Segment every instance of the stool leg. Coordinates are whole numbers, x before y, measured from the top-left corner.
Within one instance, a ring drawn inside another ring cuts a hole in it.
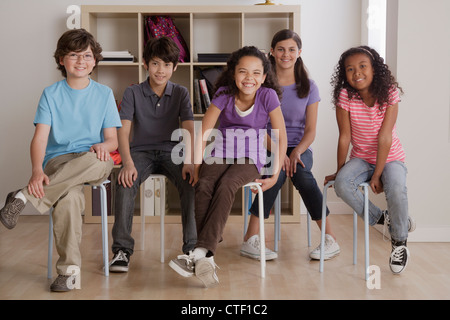
[[[52,217],[53,207],[49,209],[49,231],[48,250],[48,266],[47,278],[50,279],[52,278],[52,264],[53,244],[53,221]]]
[[[260,220],[259,218],[260,226],[260,248],[261,270],[261,278],[265,278],[266,259],[265,256],[265,240],[264,219],[264,210],[263,197],[263,193],[261,188],[259,184],[257,185],[258,193],[259,214]]]
[[[320,257],[319,272],[323,272],[324,264],[324,247],[325,239],[326,219],[326,210],[327,196],[328,188],[335,183],[333,182],[335,181],[330,181],[324,186],[323,193],[322,213],[321,234],[320,253]]]
[[[244,188],[244,227],[244,231],[243,232],[245,237],[245,233],[246,235],[248,224],[248,217],[249,211],[248,211],[251,201],[251,192],[249,188],[245,187]]]
[[[145,211],[143,207],[144,207],[145,187],[145,182],[143,182],[140,187],[140,204],[141,208],[140,208],[141,228],[141,250],[144,250],[145,248]]]
[[[165,216],[165,180],[164,178],[160,178],[160,245],[161,263],[164,263],[164,256],[165,228],[165,224],[164,220]]]
[[[109,248],[108,247],[108,233],[107,210],[107,193],[105,185],[101,184],[103,185],[98,186],[100,187],[101,201],[101,208],[102,230],[102,240],[103,254],[104,270],[105,276],[109,276],[108,253]]]
[[[365,235],[365,279],[367,282],[368,278],[369,258],[369,221],[368,217],[369,199],[369,194],[368,185],[364,186],[364,195],[365,199],[364,208],[364,215]]]
[[[278,250],[278,242],[280,239],[280,232],[281,204],[281,200],[280,191],[279,191],[275,201],[274,212],[274,251],[277,252]]]
[[[353,212],[353,264],[356,265],[357,263],[357,214],[354,210]]]
[[[310,221],[311,220],[309,212],[307,210],[306,216],[307,214],[307,231],[308,247],[312,246],[311,245],[311,241],[310,224],[311,224]]]

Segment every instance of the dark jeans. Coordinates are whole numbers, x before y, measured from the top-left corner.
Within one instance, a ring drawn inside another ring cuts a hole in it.
[[[120,185],[116,181],[115,204],[115,222],[112,230],[113,242],[112,249],[113,253],[117,253],[120,249],[132,254],[134,247],[134,240],[131,235],[135,199],[140,185],[148,178],[150,174],[163,174],[174,184],[179,193],[181,204],[181,212],[183,235],[183,239],[182,252],[187,253],[194,248],[197,236],[194,213],[194,196],[195,192],[194,187],[189,184],[189,178],[183,181],[182,174],[182,164],[178,165],[174,164],[171,158],[171,152],[153,151],[140,151],[131,153],[133,161],[138,173],[138,177],[131,188]]]
[[[297,164],[296,172],[291,179],[295,187],[298,191],[313,221],[322,219],[322,204],[323,196],[311,171],[313,163],[312,151],[308,149],[301,155],[301,159],[305,166],[305,169],[299,164]],[[267,220],[270,214],[270,210],[273,206],[279,191],[286,180],[286,174],[284,170],[281,170],[277,183],[271,188],[263,193],[264,212],[264,216]],[[250,209],[250,211],[253,215],[258,216],[258,196],[257,194]],[[288,157],[294,148],[290,147],[287,151]],[[330,213],[327,207],[327,215]]]
[[[249,164],[247,159],[246,164],[202,164],[199,174],[199,180],[195,187],[195,208],[196,206],[195,216],[198,234],[198,241],[196,247],[202,247],[207,249],[214,254],[218,244],[221,241],[224,228],[234,201],[236,192],[246,184],[260,177],[258,170],[254,164]]]

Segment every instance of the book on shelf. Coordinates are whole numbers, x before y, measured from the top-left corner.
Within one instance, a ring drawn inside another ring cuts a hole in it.
[[[205,109],[205,113],[208,108],[211,102],[207,86],[206,81],[205,79],[198,79],[199,83],[201,92],[201,95],[204,103]]]
[[[128,51],[104,51],[102,52],[103,60],[101,61],[110,62],[133,62],[135,61],[135,57]]]
[[[203,114],[202,107],[201,93],[199,83],[199,81],[196,77],[194,80],[194,113],[199,114]]]
[[[198,53],[198,62],[227,62],[229,58],[231,55],[231,53]]]

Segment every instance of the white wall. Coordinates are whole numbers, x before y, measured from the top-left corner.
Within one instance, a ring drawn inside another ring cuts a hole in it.
[[[449,136],[450,104],[450,19],[450,0],[432,0],[428,1],[412,0],[399,0],[397,73],[397,77],[405,92],[400,105],[398,128],[407,156],[410,214],[415,216],[420,228],[410,236],[411,240],[418,239],[433,241],[449,241],[450,233],[450,141]]]
[[[400,82],[406,93],[401,104],[399,120],[399,134],[408,156],[410,201],[410,211],[416,218],[421,241],[433,239],[433,229],[448,230],[445,240],[449,241],[450,216],[444,202],[440,201],[450,194],[448,185],[449,171],[444,165],[449,163],[449,107],[448,56],[448,0],[417,1],[400,0],[399,16],[398,69]],[[29,144],[34,130],[32,123],[42,89],[61,78],[52,57],[58,37],[66,30],[66,8],[72,4],[93,4],[184,5],[186,1],[178,0],[131,1],[115,0],[79,1],[67,0],[52,1],[48,0],[1,0],[0,5],[0,29],[2,72],[0,79],[1,106],[0,111],[0,206],[8,192],[26,185],[30,176]],[[337,132],[334,110],[331,105],[331,95],[330,78],[340,54],[349,47],[361,44],[361,0],[278,0],[283,4],[301,4],[301,35],[303,43],[303,59],[313,79],[317,82],[321,95],[317,135],[313,148],[315,154],[313,171],[320,186],[325,176],[335,171]],[[191,0],[190,5],[253,5],[264,0],[241,1]],[[332,213],[350,213],[350,209],[329,191],[329,205]],[[446,51],[428,50],[442,44],[439,40],[447,39]],[[435,87],[444,88],[431,97],[421,92],[431,92]],[[376,196],[376,204],[384,205],[383,196]],[[409,25],[419,36],[408,36]],[[425,123],[425,127],[413,126],[412,123]],[[26,213],[34,213],[34,209],[27,206]],[[430,76],[426,78],[419,76],[422,72]],[[431,27],[434,36],[428,35]],[[446,25],[438,28],[438,22]],[[425,150],[422,146],[432,146]],[[435,56],[441,57],[438,62]]]

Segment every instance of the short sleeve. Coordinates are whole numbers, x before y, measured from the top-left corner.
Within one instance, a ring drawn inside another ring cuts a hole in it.
[[[180,115],[180,121],[194,120],[192,109],[191,105],[190,98],[188,91],[185,87],[179,86],[178,85],[177,90],[180,90],[180,102],[181,100],[180,112],[179,117]]]
[[[111,89],[109,89],[109,94],[107,100],[106,112],[104,121],[103,122],[103,128],[120,127],[122,126],[114,97],[113,93]]]
[[[133,86],[129,86],[125,91],[123,95],[122,101],[120,105],[120,119],[124,120],[128,120],[132,121],[134,117],[135,108],[134,107],[135,103],[134,102]]]
[[[337,106],[347,111],[350,111],[348,95],[348,93],[346,89],[342,89],[340,92],[337,103]]]
[[[389,106],[391,106],[401,101],[400,94],[400,90],[396,87],[391,87],[391,88],[389,92]]]
[[[281,104],[277,94],[275,90],[266,88],[266,90],[262,91],[263,93],[261,96],[263,100],[266,107],[267,113],[269,113],[276,109]],[[264,88],[265,87],[261,87],[260,90]]]
[[[46,91],[44,90],[40,98],[35,116],[34,123],[35,126],[39,123],[48,125],[52,126],[52,120],[50,106],[47,98]]]
[[[320,101],[321,100],[318,87],[317,87],[316,83],[312,80],[310,80],[310,90],[307,106],[315,103]]]
[[[225,93],[226,88],[224,87],[222,87],[217,90],[217,91],[214,95],[214,96],[211,102],[213,104],[220,110],[222,111],[225,107],[229,98],[230,98],[230,95]]]

